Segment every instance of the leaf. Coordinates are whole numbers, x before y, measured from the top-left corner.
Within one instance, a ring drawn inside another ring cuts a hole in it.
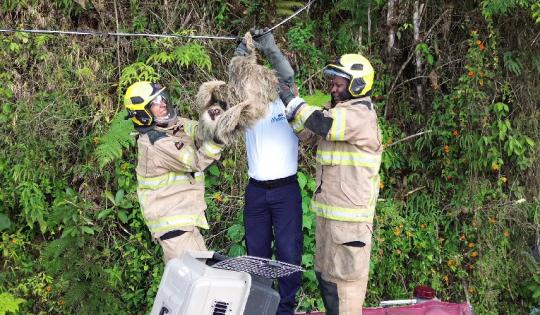
[[[303,215],[303,228],[308,228],[306,229],[311,230],[313,227],[313,223],[312,216],[308,215]]]
[[[315,191],[317,187],[317,183],[315,179],[311,178],[310,178],[307,185],[308,189],[312,192],[314,192]]]
[[[112,204],[116,206],[116,204],[115,199],[110,191],[105,191],[105,196],[108,197],[106,198],[110,200]]]
[[[238,224],[234,224],[228,229],[227,233],[230,239],[235,242],[239,242],[243,239],[244,235],[244,229],[242,225]]]
[[[116,194],[114,199],[114,203],[115,205],[119,205],[123,199],[124,197],[124,191],[125,190],[121,189],[119,190],[118,190]]]
[[[91,235],[94,235],[94,230],[91,228],[87,226],[83,226],[82,228],[83,232]]]
[[[527,136],[524,136],[524,138],[526,142],[529,146],[530,148],[534,148],[535,144],[534,140],[533,140]]]
[[[9,218],[6,214],[0,213],[0,231],[2,231],[10,228],[11,226],[11,221]]]
[[[298,182],[300,187],[300,189],[304,189],[307,183],[307,179],[306,175],[302,172],[298,172],[297,174],[298,178]]]
[[[214,176],[217,177],[220,175],[220,170],[218,166],[214,164],[212,165],[208,168],[209,173]]]
[[[97,216],[97,219],[101,219],[100,220],[107,217],[111,212],[111,210],[110,209],[107,209],[100,211]]]
[[[229,249],[228,256],[233,257],[235,257],[245,255],[246,251],[244,247],[238,244],[235,244]]]
[[[118,217],[122,223],[127,224],[128,220],[127,212],[124,210],[119,210],[118,213]]]

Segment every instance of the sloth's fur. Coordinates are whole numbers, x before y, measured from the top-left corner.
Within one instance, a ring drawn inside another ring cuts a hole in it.
[[[203,83],[200,87],[196,99],[196,105],[200,115],[197,139],[199,143],[209,139],[218,140],[226,144],[233,142],[244,133],[244,131],[266,115],[270,103],[278,97],[278,80],[275,72],[257,63],[257,58],[252,38],[248,31],[245,37],[247,46],[251,51],[250,55],[233,57],[230,62],[228,71],[229,79],[228,83],[221,81],[211,81]],[[224,111],[212,119],[208,111],[216,111],[218,107]]]

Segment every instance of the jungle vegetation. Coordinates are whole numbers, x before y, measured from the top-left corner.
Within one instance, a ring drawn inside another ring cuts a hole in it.
[[[367,305],[373,306],[386,299],[409,298],[417,284],[431,285],[443,301],[469,301],[477,314],[527,314],[540,305],[540,159],[540,3],[536,0],[433,0],[316,0],[310,9],[275,30],[276,40],[294,66],[300,93],[317,106],[328,100],[321,70],[326,63],[346,52],[360,52],[370,59],[376,70],[375,100],[385,142],[380,199],[377,206]],[[0,32],[0,314],[146,314],[150,310],[164,267],[159,246],[152,242],[139,208],[136,193],[136,150],[132,127],[122,108],[122,95],[129,84],[141,80],[162,81],[182,115],[197,119],[191,104],[199,84],[212,78],[226,78],[226,67],[235,49],[234,41],[135,37],[71,36]],[[0,5],[0,27],[147,33],[241,35],[253,26],[273,26],[306,2],[282,0],[160,0],[1,0]],[[244,254],[242,217],[243,191],[247,182],[246,161],[243,145],[238,143],[225,150],[222,160],[207,170],[207,214],[211,227],[205,234],[209,248],[233,256]],[[303,198],[305,244],[302,265],[306,270],[298,297],[298,310],[322,309],[313,269],[314,217],[308,206],[314,187],[314,160],[311,148],[302,147],[299,177]]]

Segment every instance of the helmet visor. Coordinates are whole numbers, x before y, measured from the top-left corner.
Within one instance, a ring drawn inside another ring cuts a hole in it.
[[[326,66],[323,70],[323,74],[328,78],[332,78],[336,76],[338,76],[346,79],[349,80],[351,79],[351,76],[345,73],[330,66]]]
[[[150,103],[150,110],[153,116],[156,123],[162,125],[168,124],[169,123],[176,118],[177,114],[175,109],[173,108],[168,99],[166,93],[162,92],[156,96]]]

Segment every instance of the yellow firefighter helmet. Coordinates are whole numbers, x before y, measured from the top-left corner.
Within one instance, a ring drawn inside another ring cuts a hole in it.
[[[354,97],[364,96],[371,91],[374,79],[374,70],[370,62],[363,56],[359,54],[346,54],[341,56],[338,60],[333,63],[328,64],[324,69],[324,74],[329,77],[338,76],[348,79],[349,81],[348,92]]]
[[[153,100],[166,89],[158,84],[156,84],[146,81],[139,81],[128,87],[124,96],[124,105],[128,112],[128,115],[136,126],[150,126],[155,122],[155,118],[150,109]]]

